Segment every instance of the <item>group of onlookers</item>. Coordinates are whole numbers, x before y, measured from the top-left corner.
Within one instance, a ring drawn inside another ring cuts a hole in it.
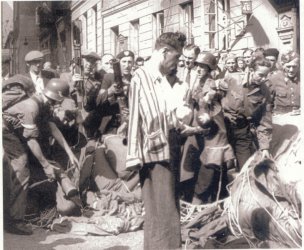
[[[105,54],[101,57],[93,51],[82,53],[81,64],[75,60],[70,61],[69,72],[60,73],[52,68],[49,62],[44,62],[44,55],[39,51],[31,51],[24,57],[29,71],[26,75],[16,75],[3,81],[2,92],[7,101],[3,114],[4,174],[9,195],[5,200],[5,230],[20,234],[31,234],[32,230],[23,221],[27,205],[27,197],[33,173],[39,168],[42,176],[58,181],[55,190],[58,211],[64,215],[81,214],[82,205],[86,205],[82,194],[89,190],[107,190],[139,193],[138,182],[141,187],[141,194],[145,207],[145,249],[163,249],[180,247],[179,198],[198,204],[214,201],[228,196],[225,186],[229,183],[229,171],[239,172],[247,160],[255,151],[260,150],[263,157],[270,157],[270,143],[272,139],[272,115],[290,112],[299,113],[300,103],[299,56],[294,50],[281,53],[275,48],[245,49],[241,55],[202,50],[194,44],[185,45],[186,37],[181,33],[166,32],[157,39],[152,55],[147,58],[136,57],[132,51],[125,50],[116,55]],[[191,176],[184,177],[189,171]]]

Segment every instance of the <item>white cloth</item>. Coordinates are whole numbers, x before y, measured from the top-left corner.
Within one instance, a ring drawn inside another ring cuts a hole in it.
[[[42,78],[40,74],[38,75],[37,75],[32,72],[30,72],[31,78],[34,84],[34,85],[36,92],[36,93],[41,94],[42,94],[42,92],[44,88],[44,83]]]

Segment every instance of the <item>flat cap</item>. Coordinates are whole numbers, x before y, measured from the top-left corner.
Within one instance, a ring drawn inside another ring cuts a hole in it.
[[[101,60],[101,58],[96,52],[90,51],[86,51],[82,53],[82,57],[85,58],[89,58],[97,60]]]
[[[30,78],[20,74],[17,74],[13,76],[4,81],[3,80],[2,86],[2,90],[6,89],[9,85],[19,84],[19,85],[23,86],[23,87],[26,91],[35,89],[32,81]]]
[[[265,57],[268,56],[276,56],[274,57],[278,58],[279,52],[276,48],[270,48],[266,49],[263,53]]]
[[[118,54],[117,54],[116,58],[120,60],[121,59],[124,57],[128,57],[131,56],[134,60],[134,56],[135,57],[133,52],[129,50],[125,50],[123,51],[122,51]]]
[[[28,62],[36,60],[43,60],[44,56],[42,52],[34,50],[35,51],[31,51],[27,53],[25,57],[25,61]]]

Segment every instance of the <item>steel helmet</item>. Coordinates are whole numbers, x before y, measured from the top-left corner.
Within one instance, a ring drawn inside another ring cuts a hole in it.
[[[209,66],[211,68],[209,69],[215,70],[217,67],[217,63],[216,58],[212,53],[206,52],[201,52],[198,56],[196,60],[194,61],[197,63],[205,64]]]
[[[64,97],[68,95],[69,91],[69,86],[67,82],[61,79],[57,78],[53,78],[48,82],[43,90],[43,94],[47,97],[51,99],[59,102],[63,101]]]

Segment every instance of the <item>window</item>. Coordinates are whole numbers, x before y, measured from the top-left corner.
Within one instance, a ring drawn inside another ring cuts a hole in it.
[[[87,13],[85,13],[79,18],[81,21],[82,28],[81,26],[82,34],[82,47],[80,47],[84,50],[88,49],[87,48],[88,40],[88,35],[87,37],[88,32],[87,27],[88,26],[87,23]]]
[[[95,5],[94,7],[93,5],[92,12],[93,30],[94,28],[93,35],[94,35],[93,39],[93,43],[94,51],[97,51],[97,5]]]
[[[181,5],[182,13],[181,24],[180,26],[185,34],[187,38],[187,41],[189,44],[194,43],[194,39],[192,31],[193,24],[194,22],[193,3],[191,1],[190,3],[186,3],[188,4]]]
[[[129,49],[135,53],[137,55],[139,55],[139,19],[135,20],[130,23],[130,47]]]
[[[203,46],[211,49],[226,50],[228,46],[228,34],[225,28],[227,24],[227,11],[226,13],[227,5],[227,0],[205,0],[204,3],[205,14],[204,16],[205,32],[208,38],[207,40],[208,42]]]
[[[119,43],[118,39],[119,33],[119,27],[117,26],[111,28],[111,35],[110,33],[111,39],[111,52],[113,55],[117,55],[119,51],[119,46],[118,42]]]
[[[154,41],[163,33],[164,27],[164,12],[162,11],[154,14],[153,15],[153,35]]]

